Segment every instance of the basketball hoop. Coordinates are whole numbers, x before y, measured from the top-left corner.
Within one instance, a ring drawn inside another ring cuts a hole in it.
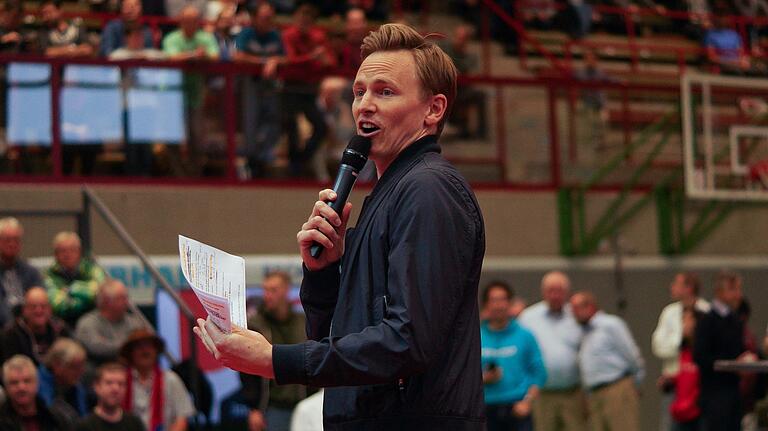
[[[756,182],[761,184],[763,188],[768,189],[768,159],[765,159],[752,164],[749,167],[749,178],[750,182]]]

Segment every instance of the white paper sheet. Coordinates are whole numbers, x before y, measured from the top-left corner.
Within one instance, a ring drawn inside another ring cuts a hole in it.
[[[180,262],[183,274],[213,322],[225,333],[230,333],[232,323],[243,328],[247,327],[246,309],[245,274],[244,258],[232,255],[205,244],[183,236],[179,234],[179,250]]]

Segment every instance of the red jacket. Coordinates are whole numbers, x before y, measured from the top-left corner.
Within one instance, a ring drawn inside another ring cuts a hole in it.
[[[676,377],[675,386],[675,397],[670,407],[671,414],[675,421],[680,422],[688,422],[698,418],[701,413],[699,406],[700,383],[699,368],[693,360],[692,349],[689,347],[685,347],[681,350],[679,358],[680,369]]]

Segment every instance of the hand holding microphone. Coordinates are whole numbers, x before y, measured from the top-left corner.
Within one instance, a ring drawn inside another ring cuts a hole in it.
[[[309,270],[319,270],[340,259],[344,250],[344,237],[347,223],[351,210],[351,204],[346,203],[348,197],[360,171],[366,163],[371,144],[369,138],[354,136],[350,142],[343,154],[338,174],[332,191],[327,189],[320,192],[319,197],[308,220],[297,235],[297,239],[303,261]]]

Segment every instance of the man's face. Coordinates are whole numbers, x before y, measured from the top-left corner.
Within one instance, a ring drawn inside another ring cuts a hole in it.
[[[124,20],[130,21],[134,21],[139,19],[142,13],[142,8],[140,0],[124,0],[121,9],[121,13]]]
[[[424,119],[430,112],[430,100],[424,94],[423,87],[418,76],[415,62],[411,53],[404,50],[394,51],[376,52],[368,56],[363,62],[358,71],[353,88],[354,98],[352,109],[359,135],[370,137],[372,141],[370,156],[373,161],[391,161],[407,146],[417,139],[428,134]]]
[[[132,363],[136,369],[148,369],[154,367],[156,363],[158,354],[155,344],[152,340],[145,340],[135,344],[131,355]]]
[[[54,251],[55,258],[58,264],[66,270],[73,271],[78,267],[81,257],[81,248],[76,241],[70,240],[63,241],[58,244]]]
[[[5,390],[9,399],[17,406],[28,406],[34,404],[38,388],[37,376],[35,368],[23,368],[19,369],[9,369],[4,378],[5,386]]]
[[[727,305],[733,310],[737,310],[740,305],[743,298],[742,291],[741,280],[734,280],[728,283],[723,287],[717,290],[716,295],[718,299]]]
[[[187,10],[180,16],[179,26],[182,31],[188,38],[193,36],[197,32],[200,27],[200,14],[193,10]]]
[[[54,365],[52,371],[57,381],[61,384],[67,387],[71,387],[79,383],[85,370],[86,358],[82,357],[83,358],[75,358],[70,362],[66,364],[60,364]]]
[[[41,11],[41,17],[44,23],[51,25],[57,23],[61,16],[61,13],[59,9],[55,4],[51,3],[47,3],[42,6]]]
[[[257,30],[261,32],[265,32],[271,30],[273,26],[274,16],[274,9],[267,3],[262,3],[257,9],[255,14],[252,17],[253,25]]]
[[[19,256],[21,249],[22,231],[17,228],[7,228],[0,232],[0,256],[3,260],[14,261]]]
[[[358,9],[352,9],[347,13],[345,27],[347,40],[353,42],[361,42],[367,33],[368,30],[367,23],[364,12]]]
[[[583,297],[578,295],[574,295],[571,299],[571,308],[575,319],[581,324],[587,324],[591,319],[595,312],[595,306],[587,301]]]
[[[46,294],[42,289],[32,289],[27,293],[22,310],[22,316],[29,326],[36,328],[44,328],[50,320],[52,313],[51,307]]]
[[[263,294],[264,308],[269,311],[274,311],[279,309],[287,303],[288,303],[288,296],[289,286],[281,277],[273,276],[264,280],[263,285]]]
[[[122,405],[126,391],[126,373],[118,371],[105,371],[100,378],[94,385],[94,390],[98,398],[99,403],[105,407],[110,408],[115,408]]]
[[[120,282],[114,289],[102,305],[106,312],[113,316],[122,316],[127,312],[128,306],[128,301],[129,297],[127,288]]]
[[[506,320],[510,317],[510,310],[511,302],[508,294],[506,290],[500,287],[493,287],[489,291],[487,300],[485,307],[486,314],[489,320],[498,322]]]
[[[682,274],[677,274],[670,285],[670,296],[673,301],[679,301],[683,299],[690,294],[690,288],[686,285],[685,280],[685,276]]]
[[[557,312],[561,311],[568,298],[568,293],[569,289],[564,280],[552,279],[543,283],[542,288],[542,295],[543,299],[547,304],[550,310]]]

